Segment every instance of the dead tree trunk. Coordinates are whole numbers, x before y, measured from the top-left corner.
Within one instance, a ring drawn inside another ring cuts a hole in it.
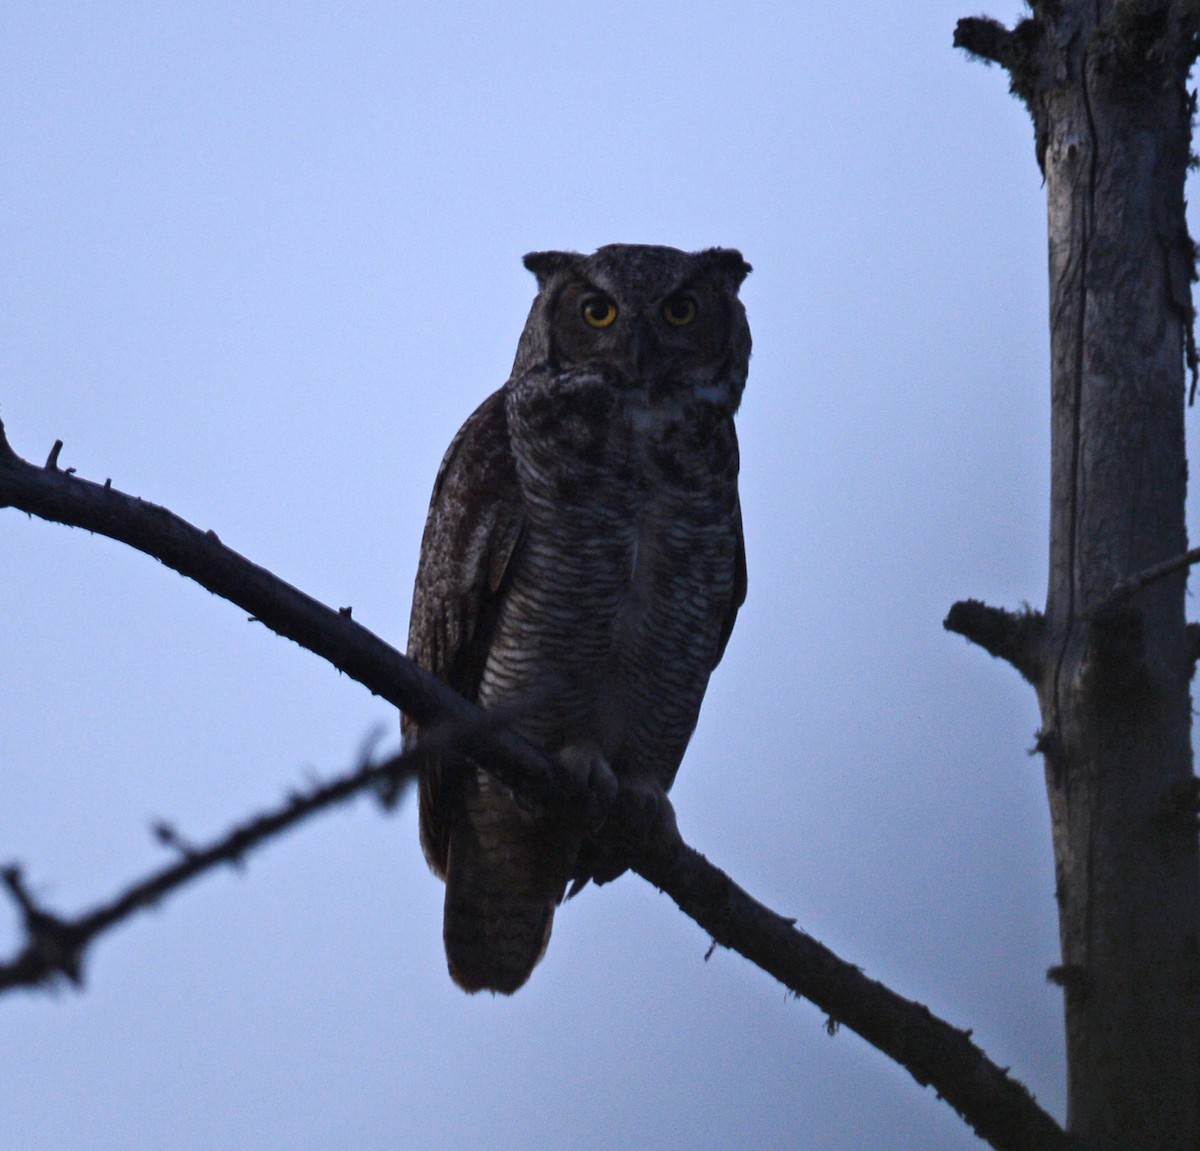
[[[1186,551],[1185,360],[1195,367],[1190,286],[1195,256],[1183,213],[1193,108],[1185,84],[1196,53],[1196,4],[1133,0],[1042,0],[1012,32],[987,19],[962,20],[955,43],[1005,67],[1032,116],[1048,202],[1052,415],[1050,575],[1045,613],[1017,615],[971,603],[955,604],[946,624],[1011,662],[1037,688],[1042,720],[1037,746],[1044,757],[1055,853],[1062,963],[1048,973],[1064,990],[1068,1065],[1068,1129],[1091,1148],[1200,1149],[1200,902],[1189,683],[1195,661],[1184,613],[1187,568],[1116,591],[1123,581]]]

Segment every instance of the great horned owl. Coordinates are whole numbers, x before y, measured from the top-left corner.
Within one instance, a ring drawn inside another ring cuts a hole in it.
[[[738,251],[715,248],[691,254],[667,247],[611,244],[590,255],[551,251],[524,257],[539,284],[508,381],[474,412],[451,443],[435,481],[415,586],[407,652],[416,662],[485,709],[502,709],[518,732],[571,770],[623,791],[665,799],[697,720],[710,673],[721,658],[747,587],[737,480],[738,450],[733,420],[746,380],[752,340],[737,290],[750,268]],[[420,783],[420,838],[431,868],[445,880],[444,940],[450,974],[463,989],[511,993],[523,984],[544,952],[567,883],[615,877],[622,865],[605,858],[604,837],[566,828],[550,814],[531,811],[477,763],[446,751],[429,753]]]

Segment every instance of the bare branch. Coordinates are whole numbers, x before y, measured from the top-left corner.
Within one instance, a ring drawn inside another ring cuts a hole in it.
[[[1104,599],[1090,609],[1088,613],[1091,619],[1096,619],[1124,603],[1137,593],[1153,583],[1179,571],[1200,562],[1200,546],[1142,570],[1120,581]]]
[[[976,600],[964,600],[953,604],[943,624],[945,629],[962,635],[995,656],[1006,660],[1029,682],[1036,685],[1040,669],[1043,629],[1043,615],[1027,607],[1018,613],[993,607]],[[1166,577],[1200,562],[1200,546],[1146,568],[1118,582],[1107,596],[1088,610],[1087,617],[1094,622],[1102,620],[1145,588]],[[1190,647],[1193,664],[1200,656],[1200,640],[1196,640],[1198,630],[1188,633],[1192,637]]]
[[[130,544],[234,603],[278,633],[294,640],[413,716],[423,728],[453,732],[464,748],[486,753],[488,767],[526,800],[576,820],[591,820],[586,793],[544,755],[447,688],[349,617],[317,602],[163,508],[61,472],[34,467],[10,452],[0,423],[0,503],[54,521],[84,528]],[[931,1085],[998,1149],[1066,1148],[1064,1134],[1022,1086],[989,1061],[961,1031],[877,983],[747,895],[723,873],[676,835],[650,845],[644,857],[630,862],[635,870],[666,893],[719,943],[736,950],[902,1064],[920,1083]],[[77,956],[82,948],[71,931],[92,931],[128,904],[127,914],[164,894],[154,876],[106,906],[70,923],[63,944]],[[39,952],[31,932],[30,944],[0,975],[27,986],[68,968]],[[195,868],[195,855],[188,855],[168,871]],[[237,858],[245,849],[239,845],[226,859]]]
[[[178,860],[134,883],[111,900],[71,919],[62,919],[40,908],[26,889],[20,869],[13,864],[0,871],[0,878],[21,911],[26,936],[23,948],[12,960],[0,963],[0,993],[20,987],[35,987],[48,984],[63,976],[78,987],[82,982],[82,970],[86,949],[98,937],[141,910],[150,908],[188,883],[225,863],[240,867],[249,853],[319,812],[345,802],[366,791],[386,787],[393,792],[413,781],[422,752],[409,752],[378,762],[365,762],[345,774],[305,792],[292,792],[281,806],[243,822],[205,848],[185,845],[173,828],[161,823],[154,828],[156,838],[179,851]]]
[[[1072,1145],[1056,1121],[1041,1109],[1025,1087],[987,1059],[965,1031],[957,1029],[931,1013],[926,1006],[901,997],[838,956],[783,917],[757,902],[726,875],[677,836],[664,833],[633,868],[666,894],[718,944],[736,951],[825,1012],[832,1023],[845,1025],[900,1064],[922,1085],[931,1085],[982,1138],[1001,1151],[1064,1151]]]
[[[198,529],[166,509],[119,491],[108,481],[102,486],[56,468],[37,468],[12,452],[0,421],[0,508],[9,506],[44,519],[86,529],[124,543],[151,556],[237,606],[270,629],[308,649],[413,717],[424,728],[442,724],[460,732],[473,732],[487,750],[489,765],[503,781],[530,800],[585,824],[592,818],[587,792],[545,756],[504,728],[486,720],[484,713],[344,613],[328,607],[223,545],[215,532]]]
[[[975,600],[965,600],[953,604],[943,624],[945,629],[961,635],[980,646],[994,656],[1007,660],[1029,683],[1035,683],[1038,675],[1042,641],[1043,621],[1041,614],[1027,607],[1019,613],[992,607]]]

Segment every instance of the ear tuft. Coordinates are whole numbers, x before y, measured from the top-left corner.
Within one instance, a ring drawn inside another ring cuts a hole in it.
[[[523,259],[524,266],[537,277],[539,288],[544,287],[549,278],[555,273],[572,265],[582,258],[578,253],[561,251],[543,251],[527,253]]]
[[[739,287],[747,275],[752,271],[752,267],[736,249],[714,247],[698,253],[699,257],[712,269],[726,276],[735,290]]]

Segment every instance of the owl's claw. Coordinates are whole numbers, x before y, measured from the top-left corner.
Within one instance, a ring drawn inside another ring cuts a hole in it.
[[[606,758],[596,744],[582,743],[563,747],[555,757],[587,795],[586,826],[590,831],[595,831],[604,825],[619,794],[619,783]]]
[[[655,781],[633,779],[623,781],[592,863],[591,876],[596,885],[612,882],[627,870],[631,862],[643,853],[650,842],[668,831],[677,833],[674,809],[662,787]]]

